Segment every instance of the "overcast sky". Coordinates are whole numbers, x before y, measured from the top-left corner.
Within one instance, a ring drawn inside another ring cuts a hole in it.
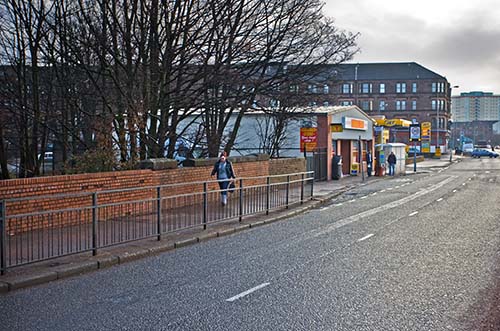
[[[459,85],[459,89],[453,89],[452,94],[457,96],[460,92],[477,91],[493,92],[500,95],[500,2],[496,0],[419,0],[415,1],[395,0],[324,0],[326,15],[334,18],[338,28],[361,33],[358,42],[361,52],[354,57],[354,62],[415,62],[447,78],[451,85]]]

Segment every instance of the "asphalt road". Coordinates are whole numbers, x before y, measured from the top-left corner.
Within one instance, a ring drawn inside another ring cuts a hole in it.
[[[499,330],[500,256],[500,159],[467,159],[446,169],[435,169],[429,174],[420,174],[377,181],[347,192],[327,205],[290,219],[138,261],[73,278],[13,292],[0,297],[0,328],[7,330],[446,330]]]

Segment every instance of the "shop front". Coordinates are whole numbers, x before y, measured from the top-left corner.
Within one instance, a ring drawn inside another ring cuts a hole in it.
[[[368,164],[367,154],[368,150],[373,156],[374,140],[374,125],[375,121],[369,116],[356,106],[348,106],[344,107],[330,107],[323,117],[318,114],[318,135],[322,137],[327,136],[328,140],[326,141],[330,158],[328,158],[328,179],[339,179],[335,171],[335,166],[340,167],[342,176],[367,174]]]

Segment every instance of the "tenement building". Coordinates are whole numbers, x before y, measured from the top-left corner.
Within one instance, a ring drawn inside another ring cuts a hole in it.
[[[475,142],[480,140],[485,141],[491,140],[494,134],[500,134],[500,95],[495,95],[491,92],[474,91],[472,92],[462,93],[458,96],[452,97],[452,119],[454,123],[452,132],[454,137],[467,137]]]
[[[302,90],[300,94],[298,86],[290,86],[290,91],[304,96],[302,106],[345,106],[356,105],[369,115],[379,115],[384,116],[388,119],[405,119],[416,123],[431,122],[431,143],[434,147],[439,136],[439,146],[446,146],[449,138],[448,123],[450,119],[451,95],[451,86],[445,77],[414,62],[407,62],[403,63],[362,63],[325,66],[319,71],[317,75],[301,85]],[[404,139],[402,134],[397,136],[399,140]],[[289,101],[295,99],[287,97]]]

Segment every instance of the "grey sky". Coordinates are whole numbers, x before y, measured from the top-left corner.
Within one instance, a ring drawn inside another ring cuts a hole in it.
[[[500,3],[496,0],[471,1],[467,0],[423,0],[415,1],[393,0],[326,0],[325,11],[327,15],[335,18],[338,27],[349,31],[361,33],[358,44],[362,52],[356,55],[353,62],[416,62],[446,77],[451,85],[460,85],[459,89],[453,89],[453,95],[469,91],[487,91],[500,95]]]

